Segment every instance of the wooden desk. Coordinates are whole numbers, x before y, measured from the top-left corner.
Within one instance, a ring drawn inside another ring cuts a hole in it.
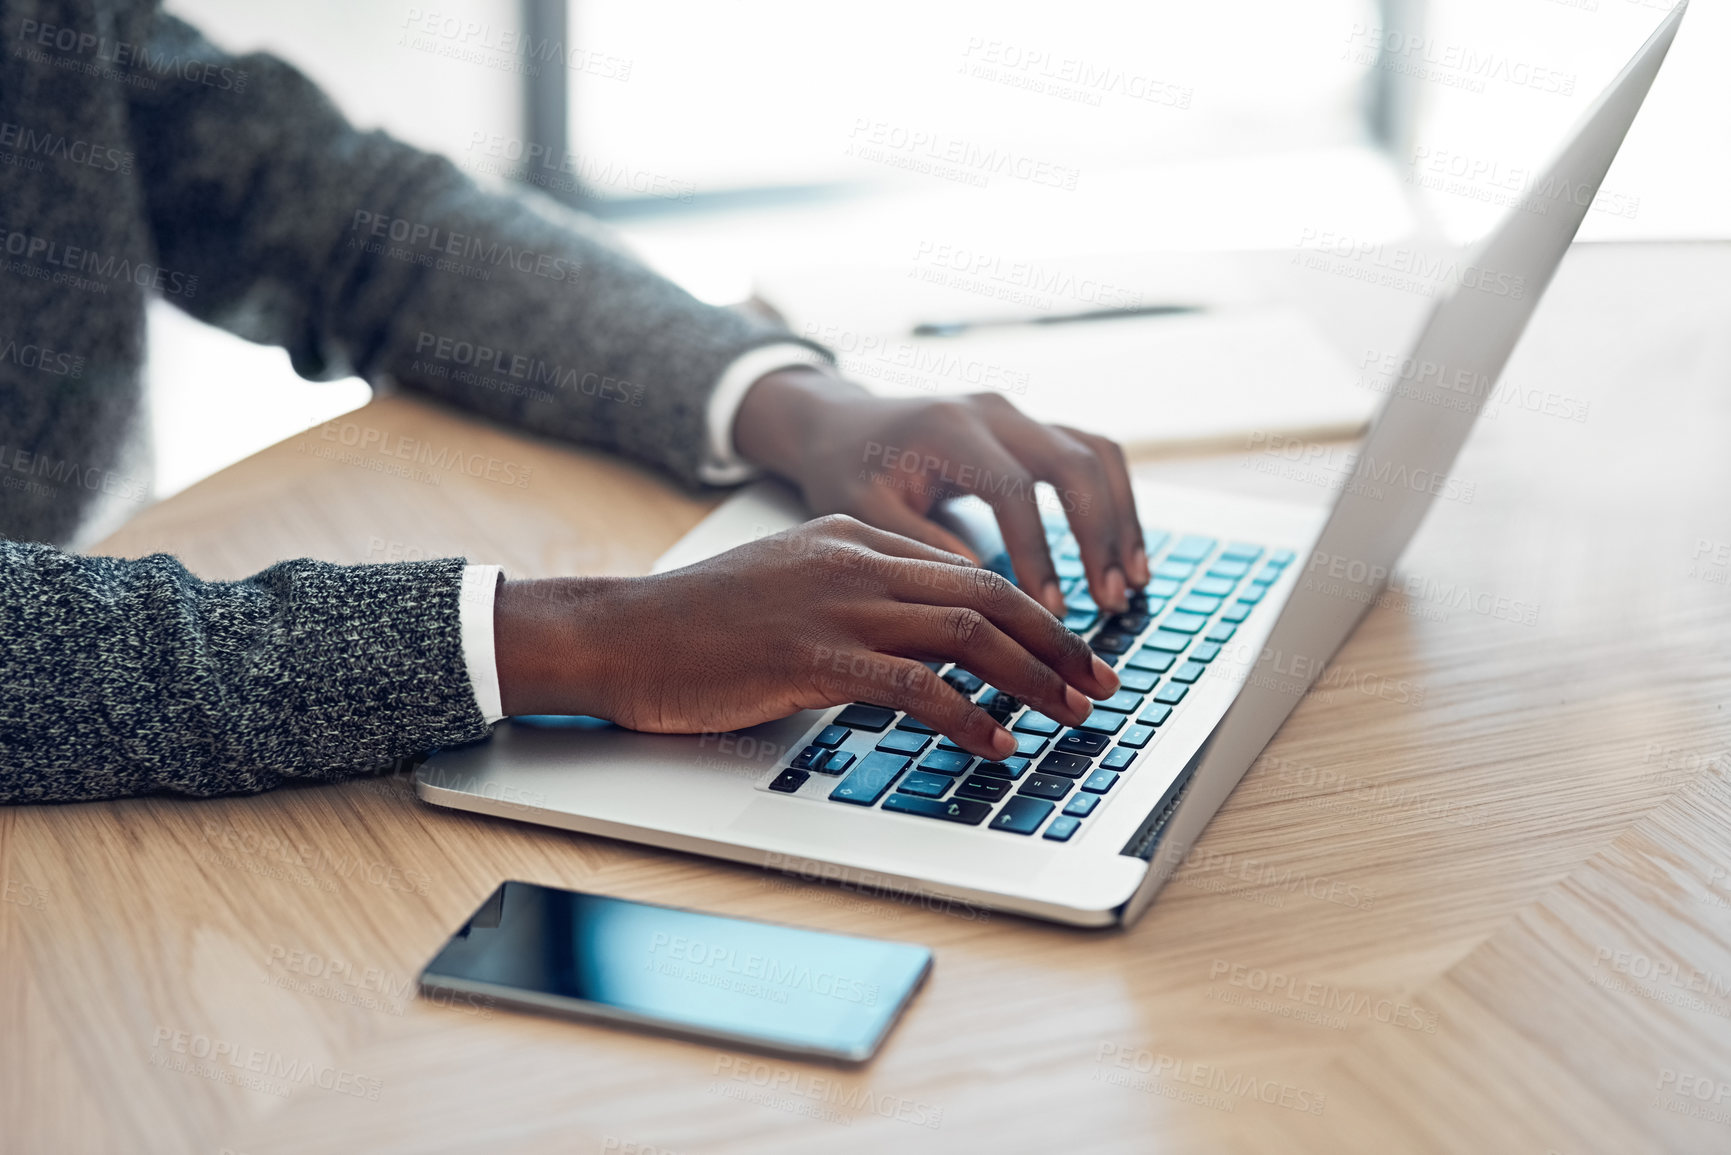
[[[1731,249],[1720,245],[1589,248],[1572,253],[1508,376],[1541,411],[1499,403],[1458,462],[1473,499],[1440,502],[1404,562],[1411,589],[1374,611],[1240,787],[1174,884],[1131,931],[1092,933],[813,885],[752,869],[425,807],[397,777],[205,802],[158,799],[0,811],[0,1148],[7,1152],[380,1152],[1241,1151],[1686,1152],[1731,1150],[1731,779],[1724,766],[1731,694]],[[101,548],[120,555],[170,549],[205,577],[239,577],[285,555],[358,562],[462,552],[521,574],[640,571],[706,507],[629,465],[482,427],[407,399],[389,399],[263,453],[145,513]],[[935,976],[876,1062],[859,1073],[412,997],[416,970],[499,879],[510,877],[933,944]],[[522,489],[456,474],[399,477],[368,431],[533,466]],[[1322,498],[1316,485],[1273,475],[1280,458],[1256,453],[1142,464],[1146,475]],[[231,1053],[257,1063],[256,1086],[229,1082]]]

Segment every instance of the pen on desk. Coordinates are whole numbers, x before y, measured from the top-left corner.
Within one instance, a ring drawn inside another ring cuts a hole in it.
[[[1140,316],[1155,316],[1185,314],[1203,311],[1203,305],[1160,304],[1125,308],[1093,310],[1073,313],[1040,315],[1032,317],[921,323],[913,328],[912,335],[926,337],[955,336],[978,328],[1057,324]]]

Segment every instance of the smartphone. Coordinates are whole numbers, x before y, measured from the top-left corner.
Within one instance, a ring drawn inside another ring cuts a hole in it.
[[[421,990],[431,996],[481,995],[503,1004],[801,1057],[861,1064],[874,1054],[930,970],[933,952],[924,946],[792,928],[508,880],[502,883],[422,971]]]

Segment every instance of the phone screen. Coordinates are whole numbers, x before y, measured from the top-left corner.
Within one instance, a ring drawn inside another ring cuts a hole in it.
[[[820,932],[730,918],[507,880],[499,887],[423,970],[422,989],[487,994],[511,1003],[780,1051],[858,1062],[871,1056],[929,970],[933,953],[923,946]]]

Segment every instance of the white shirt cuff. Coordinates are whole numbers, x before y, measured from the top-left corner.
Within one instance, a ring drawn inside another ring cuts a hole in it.
[[[494,604],[502,567],[496,565],[466,565],[463,570],[460,591],[460,633],[465,663],[478,708],[487,724],[495,723],[504,717],[496,660],[494,628]]]
[[[756,347],[739,356],[725,369],[710,396],[706,412],[708,440],[705,460],[697,467],[700,479],[711,485],[733,485],[749,480],[758,473],[757,468],[738,456],[733,443],[733,427],[737,412],[751,386],[769,373],[796,366],[831,366],[831,360],[810,347],[792,343],[779,343]]]

